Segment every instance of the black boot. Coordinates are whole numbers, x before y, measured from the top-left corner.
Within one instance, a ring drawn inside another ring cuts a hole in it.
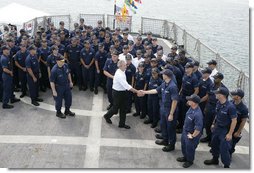
[[[95,88],[94,92],[97,96],[98,92],[98,90],[99,89]]]
[[[2,107],[4,109],[11,109],[15,107],[12,105],[7,104],[3,104]]]
[[[70,111],[69,109],[66,109],[64,113],[67,117],[67,114],[69,116],[73,116],[74,118],[75,114],[75,113]]]
[[[40,105],[36,100],[32,100],[32,102],[31,103],[35,106],[40,106]]]
[[[40,98],[36,98],[36,101],[39,102],[43,102],[43,99]]]
[[[154,142],[158,145],[162,145],[167,146],[168,145],[168,141],[164,140],[157,140]]]
[[[188,160],[184,157],[178,157],[176,160],[179,162],[186,162]]]
[[[169,152],[175,150],[175,146],[170,144],[166,146],[161,149],[165,152]]]
[[[184,169],[185,168],[187,168],[191,166],[192,164],[193,166],[193,162],[187,161],[183,164]]]
[[[206,165],[218,165],[219,164],[219,160],[215,158],[210,159],[212,160],[205,160],[204,163]]]
[[[56,116],[60,118],[65,119],[66,117],[61,111],[57,111]]]

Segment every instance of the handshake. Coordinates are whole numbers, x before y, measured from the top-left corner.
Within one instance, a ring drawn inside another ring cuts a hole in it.
[[[138,90],[137,93],[138,98],[139,97],[143,97],[145,95],[145,91],[143,90]]]

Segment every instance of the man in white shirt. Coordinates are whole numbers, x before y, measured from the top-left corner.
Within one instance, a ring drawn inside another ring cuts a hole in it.
[[[119,60],[124,60],[126,63],[126,55],[130,55],[132,58],[133,60],[133,56],[129,53],[129,46],[128,45],[124,45],[123,48],[123,53],[119,55]]]
[[[214,81],[214,77],[218,72],[217,68],[216,70],[217,64],[217,62],[216,61],[212,59],[212,61],[211,59],[208,63],[207,61],[208,66],[212,71],[211,75],[210,76],[211,80]]]
[[[136,56],[132,61],[132,63],[135,67],[137,69],[139,63],[144,61],[144,60],[142,56],[142,51],[141,50],[137,50],[136,54],[137,58]]]
[[[105,119],[107,123],[112,124],[112,121],[109,119],[115,114],[117,114],[119,109],[120,109],[120,113],[119,116],[120,118],[118,127],[121,128],[130,129],[130,126],[129,126],[125,124],[126,116],[126,108],[127,92],[128,90],[134,92],[132,93],[136,93],[140,92],[130,86],[128,83],[126,79],[126,75],[125,73],[126,67],[126,63],[124,60],[120,60],[118,63],[118,69],[115,74],[114,76],[113,83],[113,89],[112,93],[113,97],[113,107],[110,108],[108,112],[104,115],[104,119]]]

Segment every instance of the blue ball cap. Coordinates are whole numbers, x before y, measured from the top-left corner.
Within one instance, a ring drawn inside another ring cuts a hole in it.
[[[195,94],[190,95],[192,96],[188,96],[185,98],[189,101],[192,101],[198,104],[199,104],[201,100],[199,96]]]
[[[244,96],[244,91],[241,89],[239,88],[235,90],[230,92],[231,94],[231,95],[235,96],[236,95],[241,97],[242,99]]]
[[[58,56],[57,58],[56,56],[56,61],[64,61],[64,57],[62,56]]]
[[[227,97],[229,94],[229,92],[227,88],[223,87],[219,87],[218,89],[213,92],[216,94],[221,94]]]
[[[160,73],[163,74],[171,78],[173,76],[173,72],[171,70],[167,69],[164,70]]]

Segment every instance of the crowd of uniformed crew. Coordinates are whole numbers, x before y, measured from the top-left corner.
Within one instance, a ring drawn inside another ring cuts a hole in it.
[[[102,88],[108,97],[109,105],[107,109],[111,108],[114,101],[112,97],[112,87],[114,74],[117,69],[117,60],[125,60],[127,64],[126,77],[129,84],[135,89],[144,91],[142,97],[129,92],[126,108],[126,113],[131,113],[133,99],[135,104],[135,112],[133,116],[143,119],[147,117],[144,124],[151,124],[151,128],[155,128],[156,135],[156,144],[165,146],[162,151],[171,151],[175,149],[176,133],[182,133],[182,149],[183,157],[176,159],[181,162],[185,162],[183,166],[188,167],[192,165],[194,159],[195,151],[204,127],[207,135],[199,141],[209,143],[213,159],[203,162],[208,165],[218,164],[219,154],[225,167],[229,167],[236,143],[241,139],[241,132],[248,117],[248,109],[243,103],[244,92],[240,89],[231,92],[234,100],[228,101],[229,91],[222,82],[224,75],[216,70],[217,61],[213,60],[207,62],[208,66],[201,71],[199,69],[199,62],[186,57],[184,49],[177,52],[177,46],[171,47],[171,53],[165,56],[162,46],[158,45],[157,40],[150,31],[144,39],[140,36],[133,38],[126,29],[122,31],[117,27],[113,32],[108,28],[102,28],[102,21],[98,21],[98,27],[86,26],[82,18],[79,23],[74,24],[75,29],[70,32],[64,28],[64,22],[60,22],[58,30],[51,22],[48,29],[40,28],[33,37],[29,37],[24,30],[20,30],[20,36],[18,37],[10,33],[1,41],[0,98],[5,109],[14,108],[9,102],[14,103],[20,101],[12,92],[21,90],[20,99],[28,94],[28,88],[32,104],[38,106],[43,101],[39,96],[39,90],[44,92],[51,87],[56,103],[57,116],[64,119],[66,115],[75,116],[70,110],[72,100],[71,89],[75,84],[81,92],[90,89],[94,94],[98,94],[98,87]],[[62,102],[65,98],[65,113],[61,113]],[[156,88],[156,92],[148,92]]]

